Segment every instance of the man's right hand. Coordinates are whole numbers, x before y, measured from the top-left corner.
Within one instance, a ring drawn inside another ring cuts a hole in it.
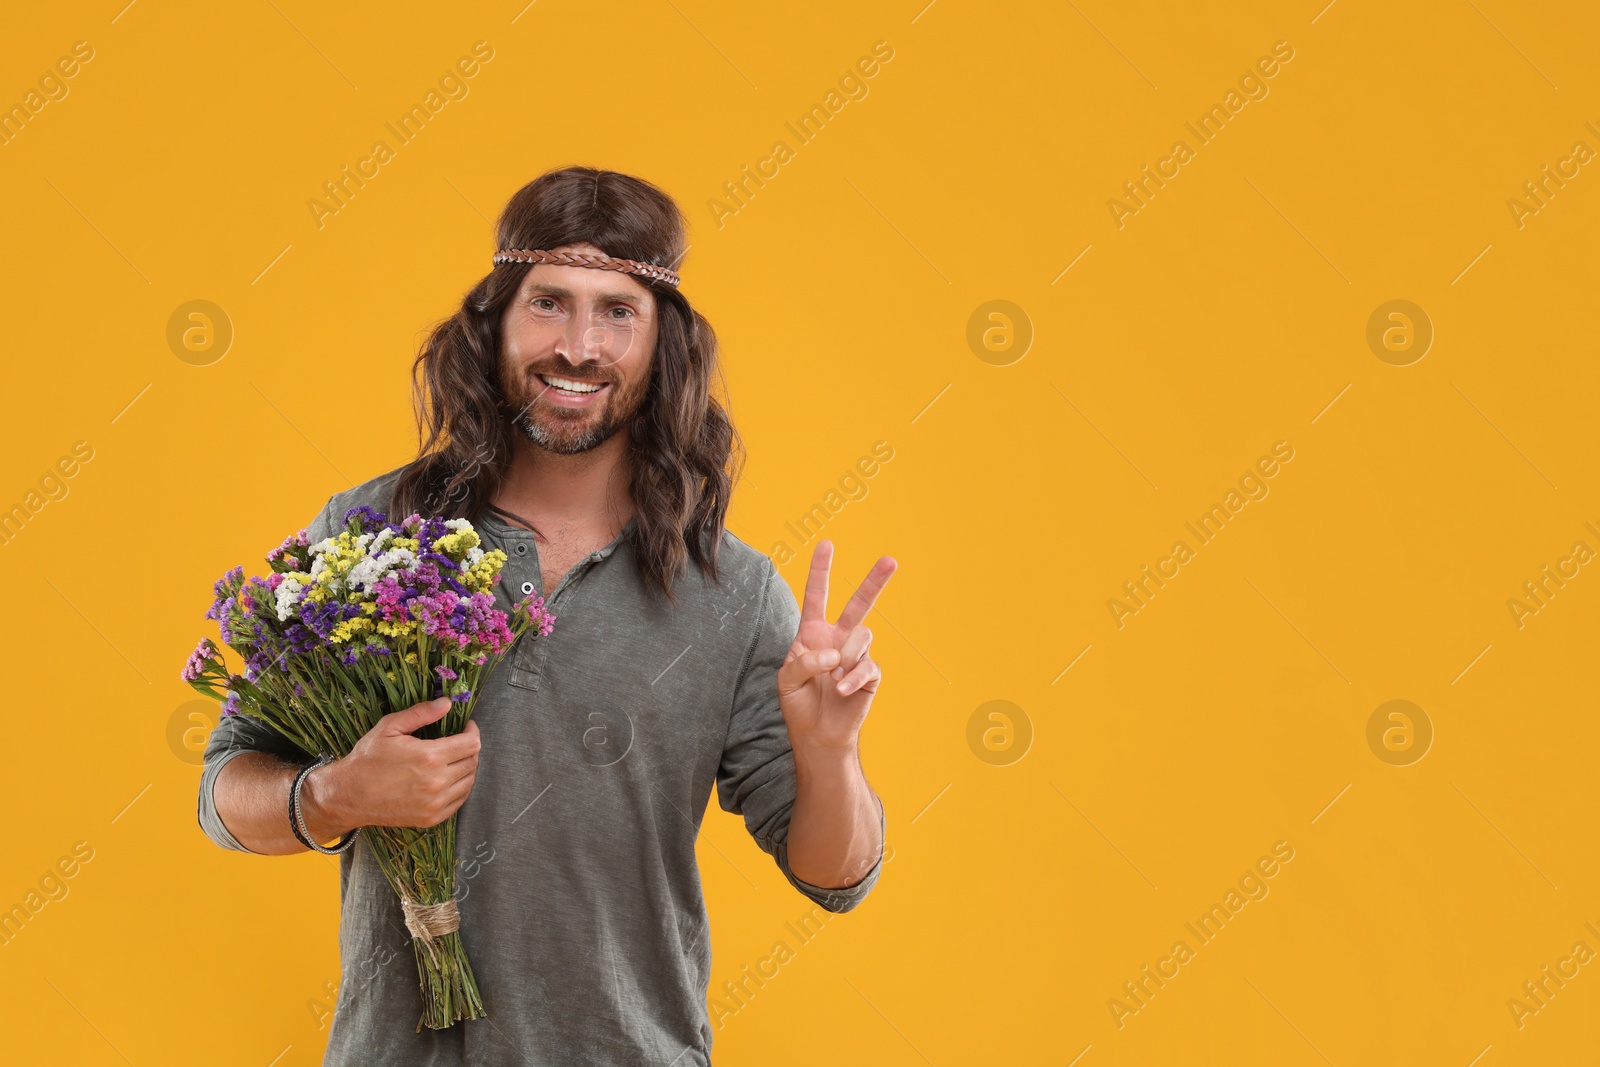
[[[474,784],[481,742],[477,723],[470,721],[461,733],[432,740],[413,737],[414,731],[443,717],[450,707],[450,699],[442,697],[384,716],[345,756],[308,774],[302,786],[301,808],[314,839],[328,842],[362,826],[430,827],[446,821],[464,803]]]

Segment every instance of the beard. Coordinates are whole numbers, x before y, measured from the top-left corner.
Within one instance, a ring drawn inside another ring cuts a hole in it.
[[[648,387],[648,377],[630,385],[615,378],[580,377],[564,367],[538,371],[531,368],[504,383],[508,404],[516,414],[513,421],[518,431],[541,448],[556,454],[577,454],[596,448],[629,424],[642,406]],[[550,389],[537,376],[538,372],[610,385],[603,403],[592,408],[578,409],[562,408],[542,402],[543,394]]]

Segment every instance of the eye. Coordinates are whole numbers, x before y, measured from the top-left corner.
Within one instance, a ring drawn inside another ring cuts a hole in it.
[[[634,310],[623,305],[612,308],[613,317],[618,319],[618,321],[623,321],[634,316]]]
[[[549,297],[542,296],[533,298],[531,302],[533,306],[537,307],[541,310],[555,310],[555,301]]]

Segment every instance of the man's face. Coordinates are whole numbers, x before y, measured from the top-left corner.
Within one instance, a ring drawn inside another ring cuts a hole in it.
[[[657,330],[654,294],[632,276],[615,271],[537,263],[528,271],[517,294],[505,311],[502,322],[501,384],[518,428],[537,445],[555,453],[572,454],[592,449],[628,425],[642,403],[648,389]],[[553,251],[598,253],[602,251],[590,243],[561,246]]]

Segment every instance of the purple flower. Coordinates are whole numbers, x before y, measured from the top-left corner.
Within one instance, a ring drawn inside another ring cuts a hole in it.
[[[228,571],[214,583],[214,603],[204,616],[205,619],[220,620],[227,602],[243,579],[243,566],[236,566]]]
[[[294,622],[285,629],[284,637],[292,651],[299,654],[309,653],[321,643],[321,639],[316,632],[298,622]]]
[[[232,716],[240,714],[240,698],[237,692],[230,687],[227,691],[227,695],[220,712],[221,716]]]
[[[378,529],[386,525],[387,519],[385,515],[368,506],[363,505],[347,510],[344,519],[345,524],[349,525],[353,518],[360,518],[359,526],[362,532]]]
[[[344,605],[337,602],[317,604],[307,600],[302,602],[296,614],[301,623],[322,639],[330,638],[335,627],[347,617],[346,608],[349,607],[359,614],[359,608],[354,605]]]
[[[232,644],[235,636],[229,625],[231,614],[236,605],[234,596],[228,596],[217,608],[217,613],[215,617],[218,621],[220,637],[225,644]]]
[[[244,675],[246,680],[253,683],[257,681],[265,670],[272,665],[272,656],[264,649],[253,653],[247,660]]]

